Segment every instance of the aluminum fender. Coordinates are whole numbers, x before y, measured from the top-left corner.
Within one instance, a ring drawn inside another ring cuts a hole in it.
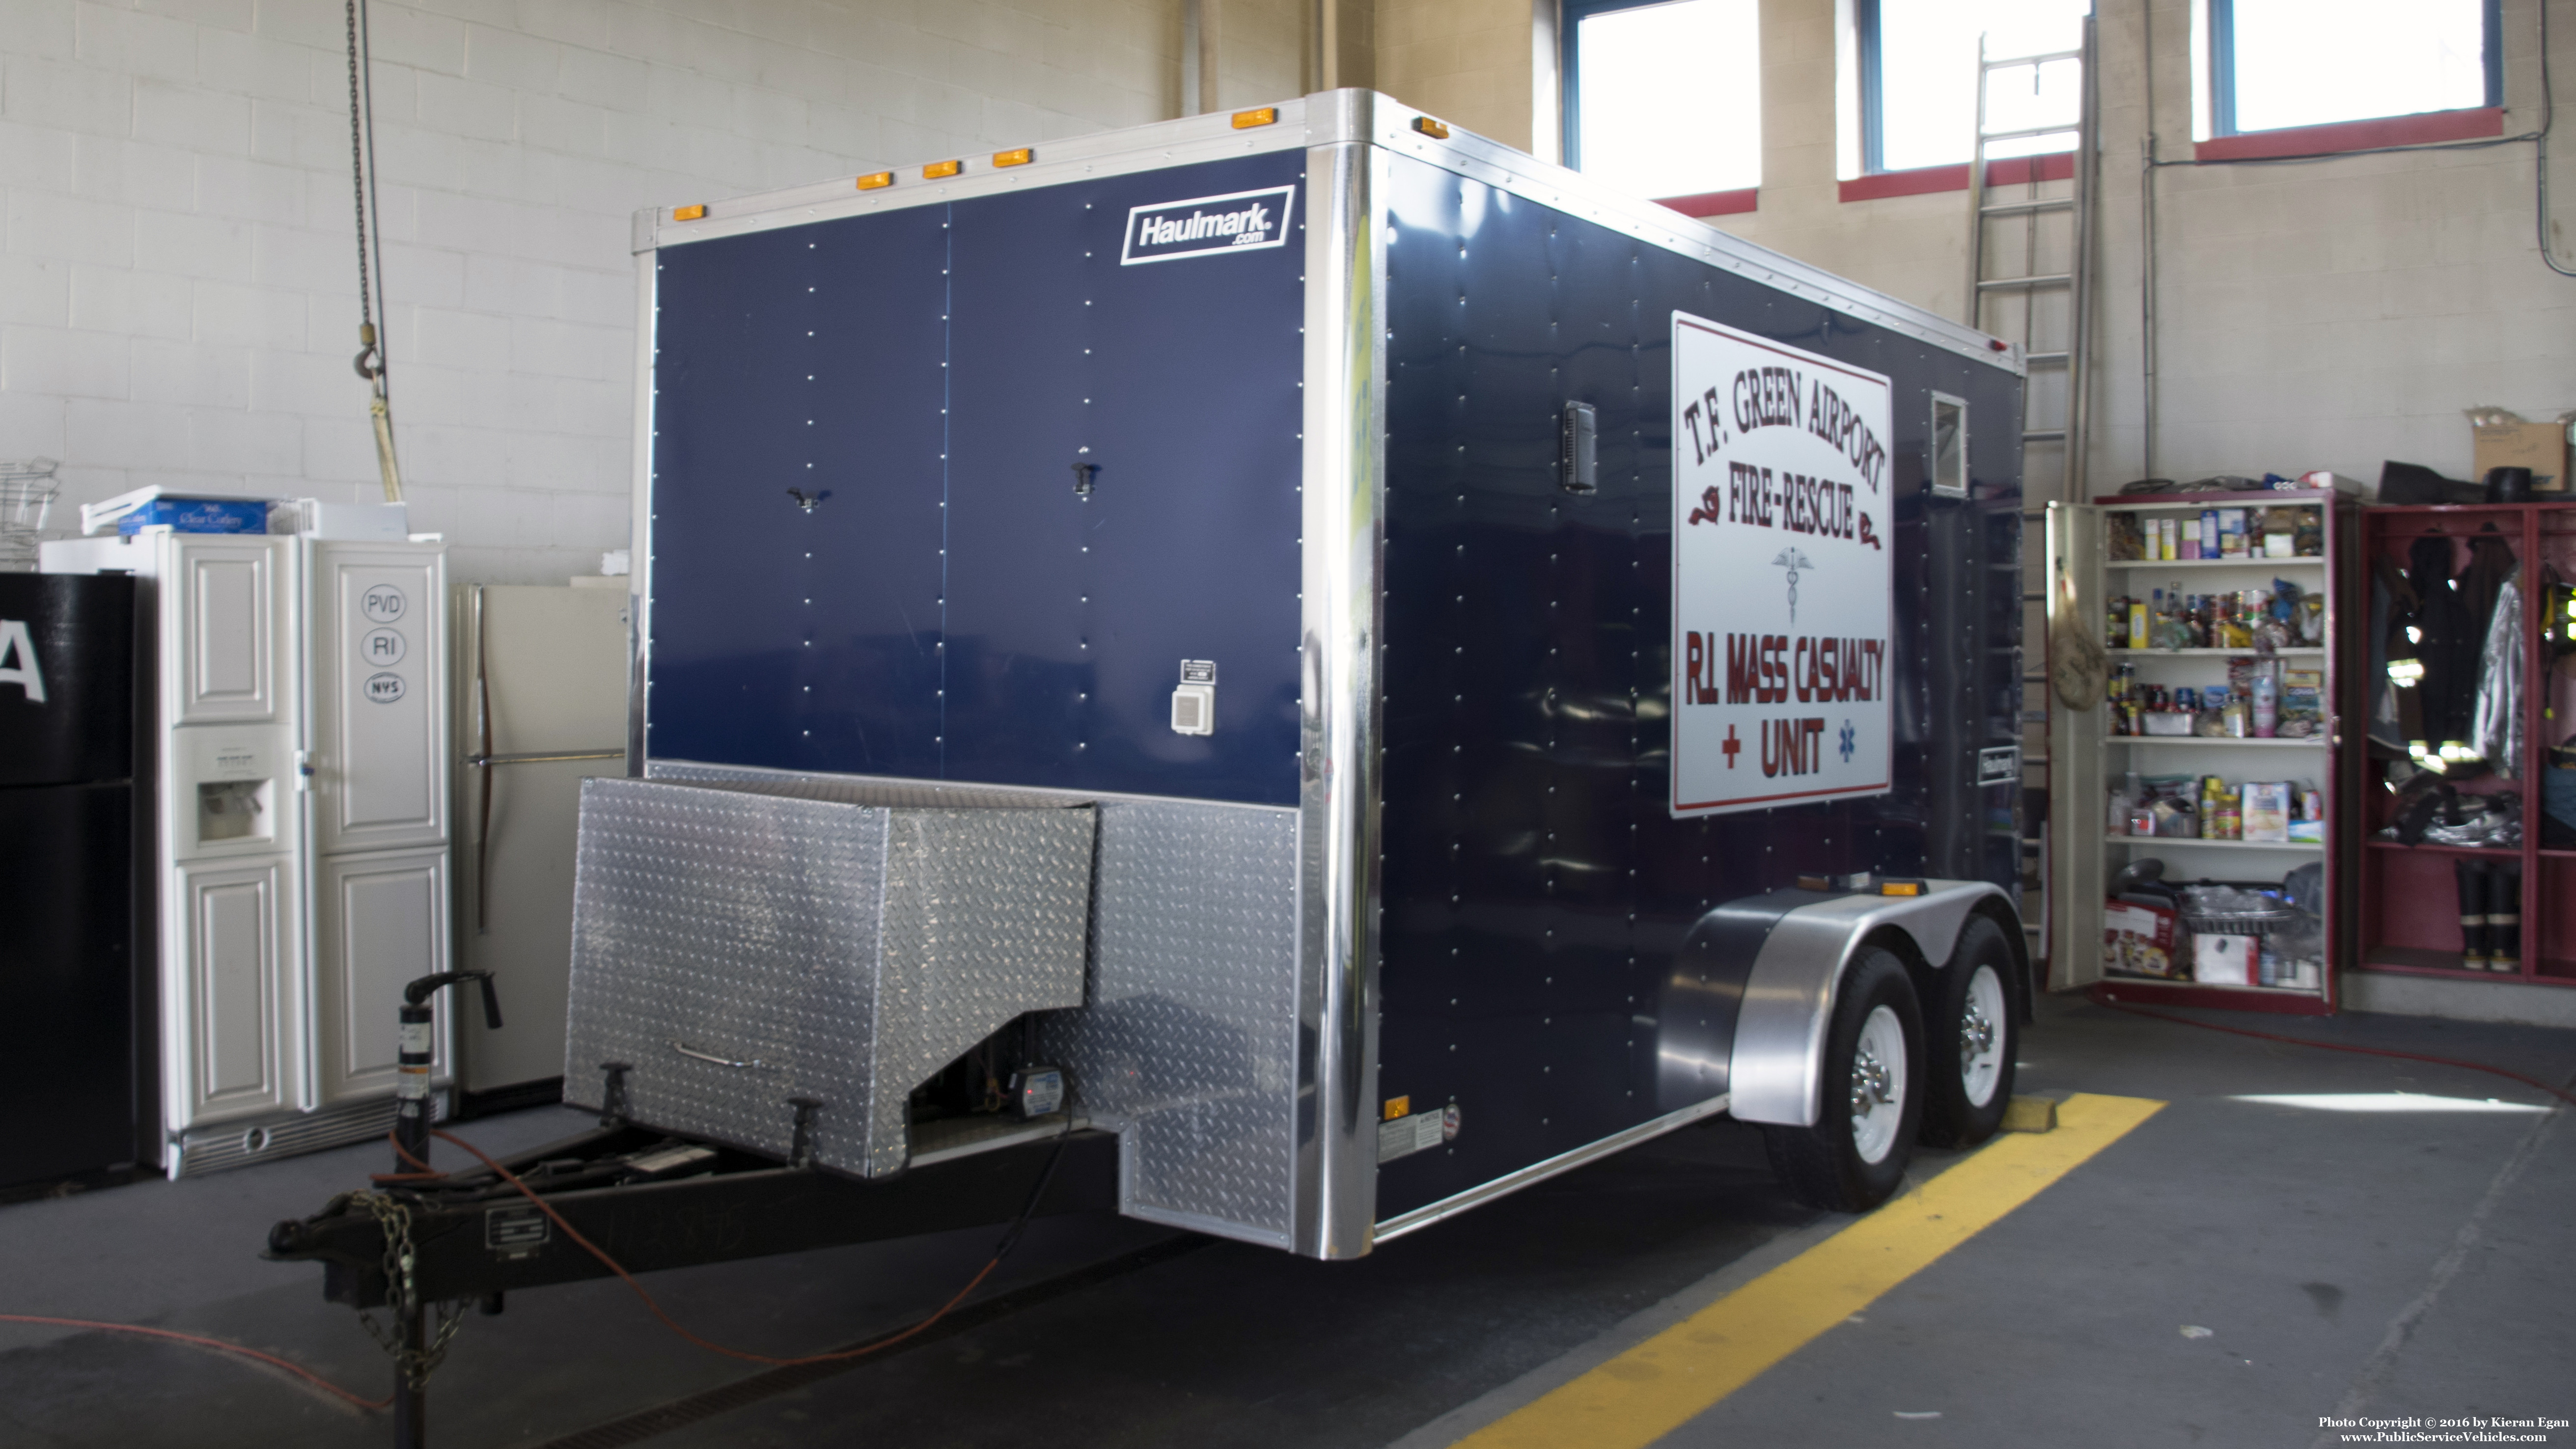
[[[1970,909],[1987,896],[2011,903],[2000,888],[1986,881],[1932,880],[1921,897],[1892,897],[1856,894],[1802,906],[1782,916],[1767,937],[1746,983],[1732,1048],[1729,1081],[1732,1116],[1745,1121],[1804,1127],[1817,1122],[1826,1031],[1844,968],[1858,943],[1883,925],[1904,930],[1924,959],[1938,966],[1948,962]]]

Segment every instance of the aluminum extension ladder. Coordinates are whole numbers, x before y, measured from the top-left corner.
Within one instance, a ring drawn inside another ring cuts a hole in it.
[[[2020,814],[2025,930],[2032,936],[2034,960],[2048,952],[2047,811],[2031,808],[2048,791],[2052,701],[2047,665],[2048,601],[2044,520],[2049,502],[2082,502],[2087,431],[2086,392],[2099,110],[2094,19],[2086,17],[2078,49],[1995,59],[1980,36],[1975,138],[1969,170],[1967,324],[2021,342],[2029,368],[2023,425],[2022,630],[2024,670],[2021,676],[2024,802]],[[1998,72],[2028,70],[2035,90],[2043,66],[2072,61],[2080,68],[2077,122],[1995,132],[1988,129],[1988,86]],[[1986,184],[1991,143],[2068,133],[2076,136],[2071,180],[2059,194],[2044,194],[2037,157],[2016,198],[2002,201]],[[1995,275],[1988,268],[2008,264],[2019,270]]]

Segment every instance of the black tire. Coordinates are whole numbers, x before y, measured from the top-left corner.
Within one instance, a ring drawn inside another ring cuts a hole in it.
[[[1920,1125],[1923,1102],[1923,1042],[1919,1007],[1913,984],[1901,960],[1883,948],[1863,947],[1848,965],[1837,996],[1826,1040],[1819,1121],[1811,1128],[1765,1125],[1765,1143],[1775,1172],[1792,1193],[1810,1206],[1838,1212],[1865,1212],[1886,1200],[1902,1181]],[[1856,1120],[1851,1111],[1855,1063],[1865,1025],[1881,1007],[1891,1012],[1903,1042],[1902,1094],[1893,1134],[1876,1161],[1866,1160],[1855,1137]]]
[[[1920,1140],[1926,1146],[1961,1149],[1983,1142],[1999,1128],[2014,1086],[2021,1012],[2017,984],[2020,966],[2003,928],[1990,917],[1974,913],[1963,928],[1951,958],[1937,973],[1926,1037],[1925,1107]],[[1970,1056],[1968,1012],[1973,998],[1983,997],[1976,1028],[1987,1049]],[[1991,974],[1991,991],[1980,989],[1980,972]],[[1972,1086],[1970,1065],[1992,1070],[1980,1070]]]

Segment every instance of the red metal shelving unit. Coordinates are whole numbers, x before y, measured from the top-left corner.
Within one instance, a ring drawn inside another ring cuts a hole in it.
[[[2543,790],[2549,747],[2568,738],[2576,718],[2576,676],[2557,669],[2540,633],[2550,577],[2576,581],[2576,501],[2508,505],[2405,506],[2366,509],[2363,518],[2363,558],[2402,557],[2413,540],[2431,533],[2454,539],[2453,572],[2466,563],[2469,542],[2490,527],[2506,538],[2520,564],[2525,628],[2524,746],[2517,779],[2486,775],[2459,780],[2461,790],[2488,795],[2510,790],[2522,797],[2524,832],[2518,851],[2420,844],[2412,847],[2378,836],[2392,812],[2381,749],[2373,748],[2361,790],[2363,837],[2353,850],[2359,859],[2359,918],[2347,967],[2353,969],[2481,982],[2512,981],[2576,988],[2576,849],[2547,848]],[[2522,873],[2520,969],[2509,973],[2464,968],[2453,860],[2468,857],[2514,860]],[[2355,617],[2367,617],[2367,592],[2356,595]],[[2355,733],[2367,737],[2366,717]]]

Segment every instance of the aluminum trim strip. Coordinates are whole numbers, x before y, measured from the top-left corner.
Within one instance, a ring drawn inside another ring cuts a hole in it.
[[[1825,1040],[1843,971],[1861,940],[1884,925],[1903,930],[1926,961],[1938,968],[1947,962],[1970,909],[1989,896],[2011,905],[2003,890],[1986,881],[1932,880],[1925,895],[1914,897],[1851,895],[1816,902],[1788,912],[1775,924],[1747,978],[1728,1072],[1733,1115],[1744,1121],[1810,1127],[1818,1120]]]
[[[1690,1124],[1729,1111],[1730,1096],[1722,1095],[1675,1111],[1389,1219],[1376,1226],[1375,1241],[1381,1244],[1521,1189]]]
[[[840,218],[953,202],[1091,178],[1114,176],[1309,146],[1308,103],[1301,99],[1276,103],[1279,119],[1271,125],[1235,130],[1226,111],[1046,142],[1035,146],[1036,162],[996,169],[986,157],[964,158],[959,175],[932,183],[919,178],[917,165],[897,168],[894,186],[860,193],[852,176],[705,204],[705,217],[687,222],[671,221],[668,207],[637,212],[638,242],[648,232],[660,247]]]
[[[1301,591],[1302,668],[1298,925],[1300,1027],[1315,1044],[1312,1060],[1300,1062],[1294,1252],[1318,1258],[1357,1258],[1370,1248],[1376,1193],[1374,1127],[1376,1091],[1379,767],[1377,648],[1381,622],[1384,470],[1384,226],[1378,181],[1386,160],[1375,148],[1338,140],[1309,151]]]
[[[812,782],[949,794],[972,800],[980,796],[999,796],[1017,804],[1036,798],[1066,805],[1110,803],[1168,804],[1284,815],[1297,814],[1297,807],[1110,792],[1065,790],[1061,788],[826,772],[811,772],[723,764],[656,757],[647,763],[649,778],[682,782],[730,782],[789,784]]]
[[[631,465],[628,626],[630,655],[628,677],[626,775],[633,779],[645,775],[647,732],[651,594],[653,446],[655,428],[658,297],[658,251],[645,251],[637,256],[635,407]]]

